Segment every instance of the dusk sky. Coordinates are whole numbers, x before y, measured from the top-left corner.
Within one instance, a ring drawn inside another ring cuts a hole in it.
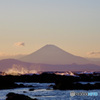
[[[0,0],[0,56],[12,55],[23,54],[27,54],[31,53],[48,44],[53,44],[59,47],[68,52],[78,56],[87,57],[100,57],[100,0]]]

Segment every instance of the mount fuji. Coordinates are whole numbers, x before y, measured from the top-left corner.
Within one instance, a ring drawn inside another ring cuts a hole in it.
[[[69,53],[58,47],[54,45],[47,45],[34,52],[19,59],[20,60],[26,62],[34,63],[49,64],[55,64],[53,65],[62,64],[60,65],[71,64],[75,63],[78,64],[86,64],[90,63],[88,60],[82,57],[76,56]]]
[[[76,56],[65,51],[54,45],[47,45],[34,52],[28,55],[24,56],[19,59],[8,59],[0,60],[0,71],[6,71],[14,69],[16,70],[16,69],[20,71],[22,69],[24,69],[30,71],[34,70],[39,71],[100,71],[100,65],[95,64],[95,62],[90,61],[82,57]]]

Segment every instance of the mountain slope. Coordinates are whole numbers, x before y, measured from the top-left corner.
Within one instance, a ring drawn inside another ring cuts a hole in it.
[[[7,71],[8,69],[14,67],[12,66],[16,67],[16,66],[20,67],[29,68],[27,67],[31,65],[31,63],[28,63],[24,62],[14,59],[3,59],[5,60],[0,60],[0,71]]]
[[[35,71],[100,71],[100,66],[92,64],[80,64],[82,65],[76,64],[71,64],[61,65],[57,65],[43,64],[29,63],[23,62],[13,59],[3,59],[5,60],[0,60],[0,71],[6,72],[4,71],[9,72],[23,72],[21,73],[28,71],[32,71],[30,72]]]
[[[65,51],[54,45],[47,45],[41,48],[35,52],[29,55],[23,57],[19,59],[19,60],[27,62],[36,63],[51,64],[70,64],[74,63],[81,64],[85,64],[90,63],[87,59],[77,56],[71,54]]]

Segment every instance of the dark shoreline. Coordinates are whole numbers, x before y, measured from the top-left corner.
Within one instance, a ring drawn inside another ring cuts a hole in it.
[[[39,100],[37,99],[33,99],[28,96],[21,94],[19,94],[11,92],[6,95],[7,96],[6,100]]]
[[[88,75],[90,74],[86,75],[88,74],[80,74],[76,76],[71,76],[59,75],[48,73],[43,73],[39,75],[34,74],[32,75],[28,75],[12,76],[13,75],[0,76],[0,89],[10,89],[15,88],[26,87],[22,84],[19,85],[14,82],[31,82],[46,83],[55,83],[55,86],[54,84],[53,89],[68,90],[87,90],[96,89],[100,89],[100,83],[91,84],[87,83],[89,84],[83,84],[79,83],[80,81],[83,82],[96,82],[96,81],[100,82],[100,75],[98,76],[97,74],[97,76],[92,74]]]

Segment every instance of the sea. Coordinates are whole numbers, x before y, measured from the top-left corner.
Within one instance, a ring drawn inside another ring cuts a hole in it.
[[[10,92],[18,93],[19,94],[23,94],[28,96],[32,98],[37,98],[39,100],[100,100],[100,90],[96,89],[98,90],[53,90],[52,86],[51,88],[50,85],[54,85],[54,83],[25,83],[21,82],[16,84],[24,84],[26,86],[32,85],[34,89],[33,91],[29,91],[30,87],[21,88],[11,89],[0,90],[0,100],[6,100],[6,95]],[[73,92],[74,94],[74,95],[72,94]]]

